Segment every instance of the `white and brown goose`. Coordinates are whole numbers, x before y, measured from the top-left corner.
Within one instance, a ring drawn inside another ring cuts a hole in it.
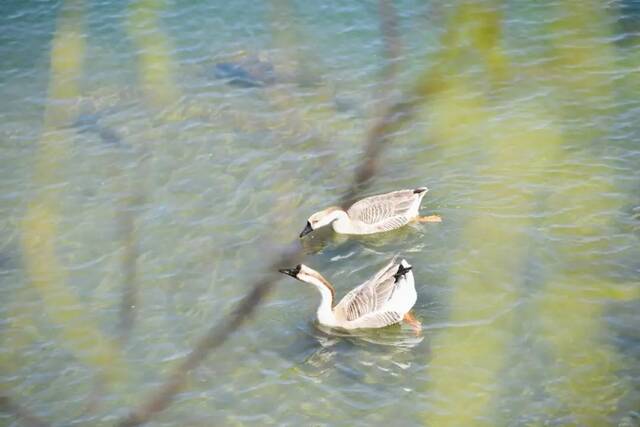
[[[367,197],[355,203],[346,210],[335,206],[329,207],[310,216],[304,229],[300,234],[301,238],[315,230],[330,224],[335,232],[342,234],[355,234],[359,235],[383,232],[399,228],[411,222],[441,222],[441,218],[436,215],[420,217],[419,212],[421,201],[428,191],[428,187],[420,187],[415,189],[398,191]]]
[[[300,264],[292,269],[281,269],[280,272],[315,286],[321,294],[321,301],[317,311],[317,318],[320,324],[331,327],[337,327],[347,329],[370,328],[382,328],[405,320],[418,332],[421,324],[409,313],[416,301],[417,297],[411,265],[404,259],[397,263],[395,258],[366,282],[350,291],[338,304],[334,306],[335,291],[332,285],[319,273],[306,265]]]

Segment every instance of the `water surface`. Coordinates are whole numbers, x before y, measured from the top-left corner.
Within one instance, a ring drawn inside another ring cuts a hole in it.
[[[408,2],[395,4],[401,46],[393,92],[385,84],[385,45],[377,3],[309,2],[5,2],[0,17],[0,358],[1,393],[55,425],[111,425],[158,387],[210,326],[228,314],[281,248],[295,240],[310,213],[335,203],[348,188],[371,127],[380,116],[385,95],[418,98],[419,114],[393,135],[368,194],[428,185],[422,213],[442,215],[443,223],[412,226],[386,235],[351,238],[320,231],[301,241],[308,263],[335,284],[339,297],[371,275],[396,253],[412,262],[419,298],[414,311],[425,327],[418,338],[407,325],[348,335],[316,326],[313,319],[318,297],[311,287],[284,277],[251,320],[198,368],[170,407],[153,418],[152,425],[495,425],[640,425],[639,245],[640,124],[640,14],[631,2],[570,2]],[[239,63],[249,57],[272,65],[276,81],[243,87],[215,77],[216,63]],[[20,425],[14,414],[0,413],[3,424]]]

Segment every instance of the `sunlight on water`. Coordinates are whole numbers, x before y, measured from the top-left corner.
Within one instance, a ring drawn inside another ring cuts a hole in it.
[[[557,0],[546,3],[477,1],[379,4],[256,2],[201,3],[143,0],[130,3],[69,1],[7,4],[0,23],[0,140],[0,421],[14,426],[37,416],[53,424],[112,425],[154,391],[187,356],[203,333],[231,312],[280,249],[294,240],[311,213],[334,204],[349,186],[366,138],[390,95],[418,105],[416,116],[395,130],[369,194],[428,185],[421,213],[442,215],[443,223],[413,225],[385,235],[347,237],[320,230],[299,242],[309,265],[331,278],[339,297],[368,278],[387,258],[399,253],[412,263],[419,299],[413,310],[424,326],[418,337],[407,325],[348,333],[317,326],[313,318],[319,298],[312,286],[283,280],[254,318],[196,368],[167,410],[155,414],[151,425],[357,425],[499,426],[530,425],[631,426],[640,424],[640,284],[639,280],[640,86],[640,9],[628,0],[610,2]],[[380,20],[393,4],[398,22]],[[386,63],[388,52],[401,53],[391,67]],[[382,34],[395,24],[400,39]]]

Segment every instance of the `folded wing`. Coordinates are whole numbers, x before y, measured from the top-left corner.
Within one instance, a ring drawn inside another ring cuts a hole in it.
[[[400,264],[394,258],[370,279],[347,294],[334,309],[336,316],[348,322],[354,322],[351,327],[380,327],[398,323],[415,302],[416,298],[413,277],[411,272],[397,279],[393,276],[398,272]],[[403,261],[407,267],[407,262]]]
[[[407,223],[415,214],[416,202],[420,197],[411,190],[402,190],[376,196],[368,197],[357,202],[346,211],[352,220],[371,225],[376,225],[386,230],[394,229]]]

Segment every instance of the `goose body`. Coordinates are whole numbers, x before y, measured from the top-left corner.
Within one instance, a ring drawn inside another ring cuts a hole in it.
[[[411,265],[404,259],[397,263],[395,257],[371,278],[345,295],[339,303],[334,306],[335,292],[334,288],[321,274],[307,266],[302,264],[293,269],[285,269],[279,271],[304,282],[312,284],[318,289],[321,295],[321,301],[317,311],[317,318],[320,324],[332,327],[338,327],[346,329],[371,328],[380,328],[401,322],[404,318],[411,319],[409,312],[416,302],[417,297]]]
[[[421,202],[428,190],[426,186],[410,190],[401,190],[365,198],[355,203],[346,210],[338,207],[331,207],[315,213],[308,220],[305,228],[300,235],[300,238],[316,229],[330,224],[335,232],[342,234],[353,234],[360,235],[384,232],[396,229],[416,220],[423,222],[440,222],[439,216],[419,217],[419,210]]]

